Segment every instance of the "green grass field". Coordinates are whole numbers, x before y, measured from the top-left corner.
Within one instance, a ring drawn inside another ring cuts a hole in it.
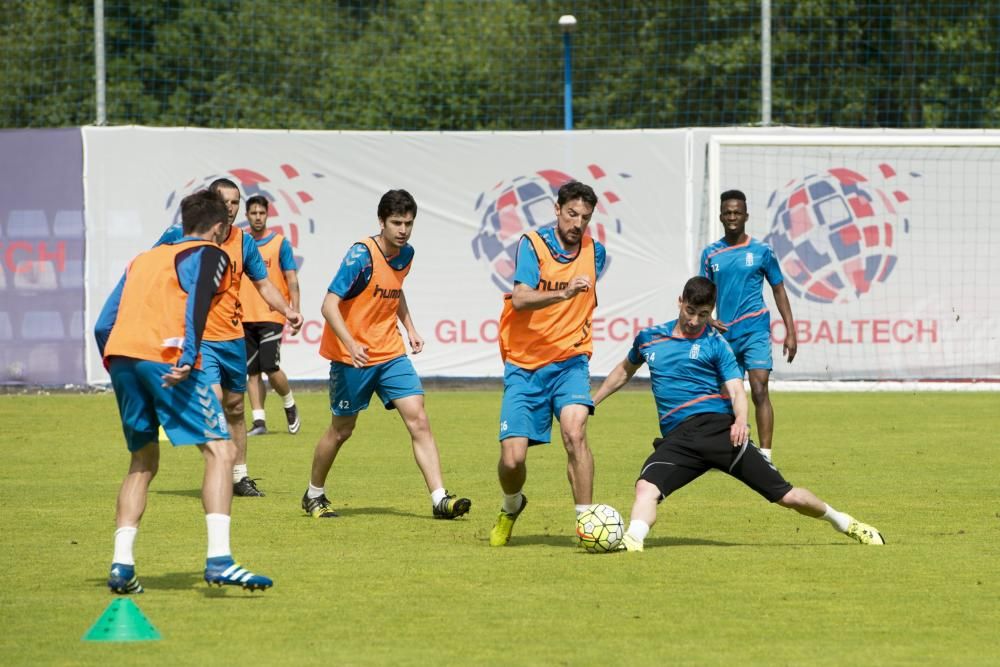
[[[530,451],[527,493],[531,501],[507,548],[491,549],[486,539],[501,498],[495,477],[498,391],[431,391],[426,398],[449,488],[475,501],[469,517],[453,522],[435,521],[403,427],[395,413],[370,408],[333,469],[327,488],[342,518],[320,522],[304,517],[299,508],[315,442],[329,418],[324,392],[298,392],[304,425],[299,435],[276,434],[250,440],[250,471],[268,497],[234,500],[233,547],[238,560],[277,581],[264,593],[209,589],[201,579],[206,535],[200,504],[201,459],[195,448],[165,449],[136,546],[137,572],[147,592],[134,600],[163,635],[161,642],[87,643],[80,639],[112,599],[104,584],[111,556],[115,494],[128,463],[112,395],[0,395],[3,426],[0,441],[0,554],[0,664],[9,665],[66,664],[436,665],[747,664],[996,664],[1000,658],[1000,494],[998,490],[1000,397],[996,394],[772,394],[778,419],[775,462],[789,480],[885,532],[888,546],[861,547],[822,523],[770,505],[723,474],[711,473],[667,500],[642,554],[589,555],[572,545],[573,511],[560,444]],[[623,391],[608,401],[588,427],[597,470],[595,499],[629,513],[635,476],[655,434],[655,414],[647,392]],[[269,404],[271,428],[284,425],[273,395]]]

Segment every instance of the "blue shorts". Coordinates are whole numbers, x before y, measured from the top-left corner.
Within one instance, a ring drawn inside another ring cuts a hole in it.
[[[200,350],[202,359],[202,370],[210,385],[219,384],[222,388],[235,393],[246,393],[247,362],[245,340],[241,338],[229,341],[202,341]]]
[[[208,441],[228,439],[229,435],[223,411],[209,382],[202,371],[193,370],[186,380],[172,387],[162,387],[162,376],[169,371],[170,365],[166,363],[112,356],[110,364],[110,375],[121,417],[123,430],[129,451],[137,451],[147,444],[158,440],[158,429],[161,424],[173,445],[203,444]]]
[[[425,394],[420,380],[408,356],[402,355],[391,360],[371,366],[360,368],[339,362],[330,362],[329,391],[331,411],[335,416],[347,416],[354,415],[367,408],[374,392],[388,409],[393,409],[393,400],[408,396]]]
[[[499,440],[515,437],[527,437],[530,445],[550,443],[553,415],[558,419],[562,409],[568,405],[587,405],[593,415],[593,402],[590,395],[589,359],[585,354],[547,365],[532,371],[521,368],[510,363],[505,363],[503,400],[501,408]]]
[[[773,365],[770,335],[769,330],[761,330],[744,333],[732,339],[726,338],[731,347],[742,372],[753,369],[762,369],[770,371]]]

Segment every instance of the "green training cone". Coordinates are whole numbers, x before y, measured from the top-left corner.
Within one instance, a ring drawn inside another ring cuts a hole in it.
[[[131,599],[125,598],[118,598],[111,602],[100,617],[81,639],[85,641],[145,641],[160,640],[161,636],[159,632],[143,614]]]

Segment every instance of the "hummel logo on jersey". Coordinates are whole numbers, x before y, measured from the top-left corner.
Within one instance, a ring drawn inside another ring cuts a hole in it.
[[[384,289],[377,285],[376,285],[373,293],[373,297],[378,297],[392,299],[399,299],[403,290],[399,289]]]
[[[696,343],[691,346],[689,353],[689,359],[698,359],[700,351],[700,344]]]
[[[548,281],[543,279],[539,281],[538,289],[542,289],[551,291],[558,290],[563,290],[568,286],[568,282],[556,282]]]
[[[747,252],[745,258],[745,265],[748,266],[753,266],[754,264],[754,257],[753,253],[749,252]]]

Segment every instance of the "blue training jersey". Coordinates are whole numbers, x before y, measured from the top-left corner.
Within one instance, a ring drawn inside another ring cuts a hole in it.
[[[249,233],[243,232],[243,272],[250,280],[255,282],[268,277],[267,267],[260,254],[255,241]],[[185,237],[181,226],[173,226],[168,228],[153,247],[166,243],[174,243]]]
[[[707,246],[702,252],[700,266],[700,275],[708,278],[717,285],[716,318],[728,327],[726,338],[730,340],[751,331],[770,331],[770,314],[763,297],[762,290],[764,279],[772,286],[783,282],[780,266],[770,246],[748,236],[745,242],[730,247],[723,238]]]
[[[282,272],[286,271],[297,270],[293,249],[287,238],[283,238],[279,250],[279,265]],[[260,239],[255,241],[255,244],[258,249],[271,241],[278,232],[271,232]],[[248,237],[251,234],[247,233]]]
[[[523,283],[533,288],[537,287],[540,281],[539,261],[532,244],[528,239],[522,237],[518,245],[514,278],[514,283]],[[568,255],[560,242],[554,224],[537,229],[538,233],[558,261],[565,263],[572,261],[577,255]],[[606,252],[604,246],[594,239],[596,272],[599,280],[602,276],[606,267]]]
[[[372,274],[372,255],[364,244],[359,242],[350,247],[340,265],[333,279],[328,287],[328,291],[338,295],[343,299],[350,299],[363,291],[370,281]],[[406,244],[397,255],[385,261],[395,270],[402,270],[412,261],[415,251],[411,245]]]
[[[627,355],[629,363],[640,365],[645,362],[649,368],[653,393],[658,413],[661,433],[664,437],[686,419],[699,413],[719,413],[733,415],[731,400],[721,394],[720,388],[727,380],[742,379],[742,373],[727,341],[711,327],[706,326],[699,335],[689,338],[673,334],[677,320],[641,330]]]

